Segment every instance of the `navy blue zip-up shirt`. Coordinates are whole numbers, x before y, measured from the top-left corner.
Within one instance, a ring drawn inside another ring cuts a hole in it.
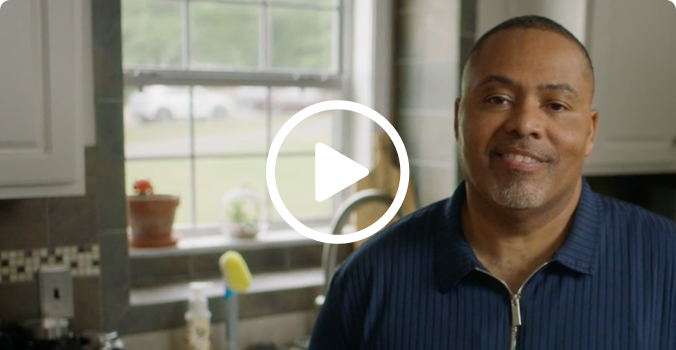
[[[508,350],[514,340],[516,349],[542,350],[567,349],[607,349],[676,350],[676,223],[639,207],[595,194],[584,181],[580,199],[566,238],[549,263],[533,274],[524,285],[519,298],[520,326],[513,327],[514,300],[507,287],[495,278],[479,270],[482,266],[474,254],[462,232],[460,219],[461,207],[465,199],[465,187],[462,183],[451,198],[428,206],[395,223],[372,238],[350,256],[334,275],[328,295],[316,322],[310,346],[310,350],[386,350],[481,349]]]

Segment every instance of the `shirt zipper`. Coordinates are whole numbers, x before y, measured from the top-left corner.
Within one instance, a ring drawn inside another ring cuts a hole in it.
[[[505,287],[510,295],[511,315],[511,332],[509,348],[511,350],[516,350],[517,343],[518,327],[522,325],[522,322],[520,308],[520,299],[522,290],[527,283],[535,274],[548,265],[550,261],[547,261],[530,274],[519,288],[516,293],[513,293],[506,282],[486,270],[476,267],[475,269],[480,272],[484,273],[502,283]]]

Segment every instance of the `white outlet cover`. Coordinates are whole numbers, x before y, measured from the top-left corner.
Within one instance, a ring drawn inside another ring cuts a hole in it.
[[[64,266],[41,267],[39,274],[40,304],[42,317],[67,318],[73,317],[74,313],[73,291],[72,276],[69,268]]]

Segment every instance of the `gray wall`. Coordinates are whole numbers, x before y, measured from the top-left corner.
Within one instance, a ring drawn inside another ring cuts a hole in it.
[[[32,251],[47,248],[51,252],[58,248],[75,246],[82,251],[98,245],[100,258],[96,261],[99,266],[95,273],[74,277],[75,315],[71,325],[74,330],[105,327],[114,329],[117,322],[128,307],[129,276],[127,255],[122,113],[122,78],[121,57],[120,0],[91,0],[92,14],[95,121],[97,145],[86,149],[86,163],[87,189],[85,197],[71,197],[6,200],[0,201],[0,252]],[[10,282],[6,280],[0,281],[0,319],[3,324],[40,317],[37,282],[34,277],[31,281]]]
[[[451,195],[458,182],[456,143],[453,127],[454,115],[454,102],[459,93],[458,84],[462,56],[461,49],[469,39],[470,47],[474,36],[474,16],[461,16],[461,12],[473,13],[476,1],[444,0],[400,0],[395,8],[395,58],[394,62],[395,92],[394,100],[397,126],[407,147],[419,204],[423,206]]]

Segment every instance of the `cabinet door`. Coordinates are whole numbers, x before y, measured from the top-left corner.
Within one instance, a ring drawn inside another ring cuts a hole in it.
[[[22,1],[12,0],[4,3],[0,12],[0,106],[0,198],[8,198],[84,194],[83,153],[81,109],[76,107],[77,94],[81,88],[76,79],[82,75],[76,69],[77,54],[81,53],[78,44],[75,21],[79,20],[76,9],[77,0],[32,0]]]
[[[601,174],[671,172],[676,171],[676,109],[674,105],[676,97],[676,10],[673,4],[665,0],[630,1],[622,0],[596,0],[591,2],[591,20],[588,28],[589,48],[596,72],[596,94],[594,104],[600,113],[597,137],[594,153],[588,158],[585,168],[585,174]]]

